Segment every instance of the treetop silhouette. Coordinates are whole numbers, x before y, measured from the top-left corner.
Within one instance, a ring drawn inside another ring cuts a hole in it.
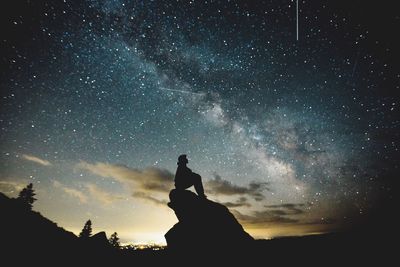
[[[85,224],[82,230],[79,235],[80,238],[89,238],[92,234],[92,223],[90,219],[85,223]]]
[[[118,248],[120,247],[120,243],[119,238],[117,232],[115,232],[110,236],[109,241],[109,242],[113,247]]]
[[[17,198],[20,201],[25,204],[30,209],[32,209],[33,205],[33,204],[37,199],[33,196],[37,195],[34,192],[33,186],[32,182],[25,187],[25,188],[21,190]]]

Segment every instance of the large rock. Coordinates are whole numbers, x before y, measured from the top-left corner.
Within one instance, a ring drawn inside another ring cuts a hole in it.
[[[168,206],[173,209],[179,221],[165,235],[167,243],[169,249],[177,251],[204,250],[211,250],[224,248],[229,250],[234,249],[242,249],[253,243],[253,238],[246,232],[236,219],[225,206],[207,199],[200,198],[191,191],[173,189],[170,193],[170,202]]]

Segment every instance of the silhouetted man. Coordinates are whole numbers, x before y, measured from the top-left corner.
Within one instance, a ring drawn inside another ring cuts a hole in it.
[[[204,193],[204,189],[202,183],[201,177],[199,174],[192,172],[192,170],[186,166],[188,162],[188,161],[185,154],[178,156],[178,160],[177,165],[178,165],[175,176],[175,185],[176,189],[180,190],[184,190],[194,185],[194,187],[199,197],[206,198],[206,196]]]

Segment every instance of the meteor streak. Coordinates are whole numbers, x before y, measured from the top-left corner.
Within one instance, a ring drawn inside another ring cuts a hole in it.
[[[200,93],[188,91],[182,90],[174,89],[163,87],[159,87],[160,90],[166,91],[179,92],[179,93],[192,94],[202,96],[206,93]]]

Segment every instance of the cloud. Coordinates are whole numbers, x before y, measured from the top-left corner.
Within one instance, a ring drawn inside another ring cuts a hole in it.
[[[215,174],[215,178],[206,182],[205,184],[208,190],[212,193],[218,195],[248,195],[252,197],[258,201],[262,200],[264,197],[262,193],[265,190],[269,190],[269,184],[266,182],[252,182],[247,186],[239,186],[234,184],[229,181],[223,179],[217,174]]]
[[[338,221],[337,219],[328,217],[328,218],[323,217],[321,218],[304,222],[303,224],[310,225],[330,225],[338,223]]]
[[[128,166],[110,164],[98,162],[94,164],[89,163],[82,161],[76,165],[76,168],[86,170],[92,173],[106,178],[110,178],[114,180],[129,186],[135,190],[168,193],[173,186],[173,179],[174,175],[172,173],[165,169],[154,168],[152,167],[141,170],[127,167]]]
[[[131,195],[134,197],[146,200],[158,205],[167,206],[165,205],[169,202],[165,200],[161,200],[148,194],[145,192],[135,192]]]
[[[301,204],[285,203],[287,204],[273,205],[265,205],[264,207],[268,209],[271,214],[280,216],[291,215],[296,215],[304,213],[304,210],[301,208],[305,207],[305,204]]]
[[[78,199],[81,203],[87,203],[88,199],[87,195],[81,191],[71,187],[69,187],[63,184],[58,181],[54,180],[53,182],[53,186],[56,188],[58,188],[65,192],[67,194],[73,197]]]
[[[0,181],[0,191],[6,194],[13,194],[17,192],[19,192],[28,184],[20,182],[16,181]]]
[[[128,187],[132,192],[132,197],[152,202],[152,203],[160,205],[165,205],[167,201],[159,199],[152,194],[168,194],[173,187],[173,181],[174,175],[166,169],[161,169],[152,167],[141,170],[128,167],[127,166],[110,164],[98,162],[93,164],[82,161],[76,165],[76,168],[86,170],[93,174],[103,177],[112,179]],[[88,189],[91,194],[104,203],[110,203],[118,199],[122,199],[122,196],[115,196],[101,190],[94,185],[87,185]]]
[[[269,225],[280,224],[299,224],[300,220],[297,216],[304,214],[303,208],[306,207],[306,204],[300,203],[283,203],[285,204],[271,205],[264,205],[265,209],[263,210],[254,211],[249,215],[241,213],[236,210],[232,210],[236,218],[242,222],[243,224],[261,227],[268,227]],[[301,223],[302,224],[309,224],[307,223]]]
[[[300,221],[297,219],[290,218],[283,216],[277,215],[273,213],[272,213],[268,210],[258,211],[254,211],[251,215],[247,215],[240,212],[236,210],[232,210],[232,212],[239,221],[244,224],[247,225],[257,226],[262,227],[266,227],[270,225],[283,224],[290,224],[297,223]]]
[[[52,164],[48,161],[35,156],[24,154],[23,153],[22,158],[23,158],[29,161],[31,161],[39,164],[45,166],[51,166]]]
[[[95,184],[89,183],[87,183],[86,186],[91,196],[95,198],[97,200],[107,205],[112,203],[115,201],[124,199],[124,197],[120,195],[118,195],[112,194],[100,188]]]
[[[85,186],[86,190],[87,188],[87,192],[82,191],[66,185],[58,181],[54,180],[52,185],[56,188],[60,189],[68,195],[78,199],[81,203],[87,203],[89,198],[89,196],[102,203],[107,205],[112,203],[117,200],[121,200],[125,198],[124,197],[120,195],[116,195],[108,192],[100,188],[95,184],[91,183],[86,183]]]
[[[247,202],[247,198],[243,197],[241,197],[235,202],[223,202],[222,204],[229,208],[247,207],[249,207],[251,206],[250,203]]]
[[[98,162],[94,164],[82,161],[76,165],[76,169],[86,170],[93,174],[103,177],[112,179],[121,183],[131,189],[133,197],[150,201],[156,204],[166,204],[166,200],[161,200],[153,195],[158,193],[168,194],[174,186],[173,183],[174,175],[169,171],[165,169],[161,169],[152,167],[141,170],[121,165],[110,164]],[[265,190],[269,190],[268,183],[264,182],[252,182],[247,186],[239,186],[221,178],[218,174],[214,179],[205,182],[205,187],[210,194],[231,196],[234,195],[247,195],[258,201],[262,200],[264,197],[262,193]],[[230,202],[226,203],[232,207],[244,206],[249,204],[240,201],[236,203]],[[92,185],[89,189],[95,192],[95,189]],[[108,199],[103,197],[103,200]]]
[[[338,222],[333,218],[327,217],[323,217],[315,219],[308,219],[304,220],[304,216],[302,216],[305,212],[303,208],[307,207],[307,204],[299,203],[298,204],[292,203],[283,203],[285,204],[273,205],[265,205],[265,210],[260,210],[254,211],[250,214],[244,214],[236,210],[232,210],[232,212],[237,219],[243,224],[247,226],[258,228],[266,228],[272,226],[276,227],[278,224],[285,225],[296,224],[297,226],[304,225],[302,226],[311,225],[332,225]]]

